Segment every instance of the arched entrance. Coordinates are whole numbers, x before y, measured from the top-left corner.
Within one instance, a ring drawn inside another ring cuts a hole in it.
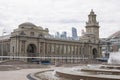
[[[36,57],[37,56],[36,53],[36,46],[33,44],[29,44],[27,48],[27,53],[28,57]],[[29,58],[27,59],[29,63],[30,62],[31,62],[35,59],[33,58]]]
[[[93,58],[97,58],[97,49],[95,47],[93,50]]]

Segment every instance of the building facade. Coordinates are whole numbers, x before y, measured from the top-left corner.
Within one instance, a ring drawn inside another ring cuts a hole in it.
[[[28,62],[32,62],[32,60],[37,59],[41,60],[43,59],[48,60],[53,63],[57,61],[59,62],[72,63],[77,63],[84,59],[85,61],[85,59],[90,60],[88,59],[93,59],[101,57],[101,46],[99,42],[99,27],[97,22],[96,21],[96,16],[92,10],[89,15],[89,19],[87,24],[86,27],[86,33],[90,33],[90,35],[89,36],[83,35],[83,39],[79,40],[69,40],[54,38],[50,38],[49,36],[49,32],[48,28],[43,29],[42,27],[38,26],[35,25],[29,22],[26,22],[19,25],[18,28],[13,31],[10,35],[6,36],[2,36],[0,39],[0,56],[13,56],[14,58],[18,57],[20,58],[18,59],[23,60]],[[93,38],[94,36],[94,40],[93,42]],[[21,58],[19,57],[23,57],[24,58]]]
[[[120,31],[118,31],[114,33],[107,38],[103,38],[101,39],[102,47],[102,52],[104,56],[105,57],[109,57],[110,53],[115,52],[119,52],[120,50]]]

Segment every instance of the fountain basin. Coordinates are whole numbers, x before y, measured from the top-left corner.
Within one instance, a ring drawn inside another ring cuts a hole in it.
[[[70,68],[66,67],[68,68],[64,67],[59,67],[59,68],[57,67],[53,69],[55,70],[50,70],[39,72],[37,73],[37,77],[41,80],[120,80],[120,71],[119,69],[115,69],[116,67],[120,67],[119,65],[115,66],[117,65],[107,65],[95,64],[97,65],[93,64],[92,65],[90,64],[88,65],[80,66],[68,67]],[[110,67],[108,66],[113,67],[112,69],[107,67]]]
[[[81,71],[86,72],[88,72],[94,74],[99,74],[112,75],[120,75],[120,71],[117,70],[113,70],[107,69],[108,70],[104,69],[81,69]]]
[[[67,78],[71,80],[71,79],[74,80],[120,80],[120,76],[116,75],[108,75],[98,74],[83,72],[79,72],[81,73],[75,72],[77,73],[73,72],[74,73],[67,71],[69,72],[64,71],[66,72],[62,71],[56,71],[56,74],[60,77],[62,77]]]
[[[80,65],[81,70],[80,68],[79,70],[79,67],[77,71],[77,68],[76,70],[72,70],[68,69],[65,68],[61,70],[57,70],[56,73],[59,77],[62,77],[74,80],[120,80],[120,70],[118,69],[114,69],[114,67],[120,67],[120,66],[116,66],[112,65],[111,66],[109,65],[87,65],[86,67],[82,66],[82,69],[81,67]],[[109,69],[106,67],[110,67],[108,66],[113,67],[113,69]],[[104,66],[104,68],[102,67]]]

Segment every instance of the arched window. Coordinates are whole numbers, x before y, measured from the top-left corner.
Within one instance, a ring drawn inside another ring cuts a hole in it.
[[[26,35],[23,30],[22,32],[21,30],[20,35]]]
[[[43,37],[43,35],[41,34],[39,34],[39,37]]]

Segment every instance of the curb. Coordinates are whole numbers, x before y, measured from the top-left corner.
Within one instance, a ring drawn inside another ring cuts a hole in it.
[[[38,78],[33,75],[37,73],[31,73],[26,76],[29,80],[42,80]]]
[[[42,73],[48,71],[53,71],[51,68],[50,70],[46,70],[38,72],[28,74],[26,77],[30,80],[41,80],[41,79],[36,77],[35,74]]]

